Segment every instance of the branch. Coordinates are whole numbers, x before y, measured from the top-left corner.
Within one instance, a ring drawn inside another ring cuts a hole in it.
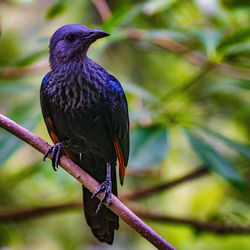
[[[199,221],[194,219],[188,218],[184,218],[172,216],[164,215],[159,213],[153,212],[148,212],[145,208],[139,207],[136,205],[129,204],[130,209],[134,211],[137,215],[144,218],[148,220],[157,221],[161,223],[170,223],[177,224],[186,225],[190,226],[199,231],[208,231],[219,234],[250,234],[250,226],[235,225],[231,225],[223,223],[218,223],[206,221]],[[8,209],[6,212],[2,211],[0,214],[0,222],[4,222],[6,223],[15,221],[18,222],[25,221],[28,219],[36,218],[57,212],[61,212],[70,210],[75,209],[82,209],[82,202],[78,201],[73,202],[69,203],[54,205],[41,207],[23,208]]]
[[[116,196],[112,195],[112,205],[109,206],[109,209],[119,216],[123,220],[136,231],[139,233],[156,247],[159,249],[167,249],[171,250],[175,249],[175,248],[140,219],[118,199]],[[29,131],[13,121],[1,114],[0,115],[0,126],[24,141],[36,149],[43,154],[49,149],[50,145]],[[92,194],[101,186],[95,179],[90,176],[83,170],[73,162],[65,156],[60,157],[60,166],[70,174],[89,190]],[[100,199],[103,194],[102,192],[96,196]],[[105,202],[106,207],[108,202]],[[51,154],[48,156],[51,157]]]
[[[250,227],[248,226],[236,225],[231,225],[224,223],[213,222],[205,221],[199,221],[194,219],[177,217],[173,216],[169,216],[154,212],[150,212],[140,206],[138,209],[138,207],[133,205],[134,206],[129,206],[137,215],[144,218],[144,219],[161,222],[162,223],[166,223],[183,224],[191,226],[197,230],[200,231],[208,231],[220,234],[243,234],[241,233],[249,234],[250,232]]]
[[[96,8],[103,22],[104,21],[108,19],[108,18],[112,16],[112,14],[108,4],[105,0],[92,0],[92,1]]]
[[[23,77],[32,75],[37,74],[42,72],[46,72],[49,70],[49,66],[47,61],[40,61],[40,62],[35,64],[31,66],[23,67],[13,67],[5,68],[0,71],[0,77],[5,79],[12,78]]]
[[[171,101],[182,93],[187,91],[196,84],[200,82],[201,82],[202,78],[203,80],[207,74],[211,71],[214,66],[214,64],[206,64],[197,75],[182,86],[181,87],[177,86],[174,87],[160,98],[159,100],[151,104],[147,105],[147,108],[150,108],[160,106],[158,105],[162,106],[162,102],[165,100],[167,100],[169,105]]]
[[[202,67],[206,65],[210,64],[206,58],[206,57],[199,53],[190,51],[189,49],[180,43],[176,41],[172,40],[168,38],[159,37],[155,37],[150,40],[151,43],[156,45],[164,49],[166,49],[174,53],[181,55],[187,60],[192,63]],[[214,70],[215,70],[220,73],[226,75],[236,78],[238,78],[246,80],[250,80],[250,70],[246,68],[238,67],[234,66],[224,63],[218,63],[214,65]],[[132,28],[128,28],[123,30],[127,38],[133,40],[144,40],[147,32],[146,30]]]
[[[209,64],[209,63],[205,56],[199,53],[190,51],[187,47],[176,41],[172,40],[168,38],[159,37],[155,37],[150,40],[151,43],[165,49],[182,56],[188,61],[198,66],[202,67]],[[21,68],[6,68],[1,70],[0,75],[2,78],[6,78],[21,77],[35,74],[44,71],[48,68],[48,64],[43,62],[39,62],[41,63],[27,67]],[[234,66],[224,63],[216,63],[213,69],[221,74],[245,80],[250,80],[250,69],[246,68]],[[125,35],[127,39],[136,40],[145,40],[146,30],[140,29],[131,28],[127,28],[123,30]],[[106,11],[105,8],[100,8],[101,4],[99,2],[107,3],[103,0],[92,0],[96,7],[98,6],[98,12],[104,16],[100,17],[104,20],[108,18],[109,8]]]
[[[9,209],[5,211],[1,211],[0,216],[0,222],[10,222],[15,221],[19,222],[22,221],[26,221],[27,219],[36,218],[42,216],[60,211],[64,211],[69,210],[81,208],[82,210],[82,202],[78,201],[74,202],[62,204],[47,206],[38,207],[13,209]]]
[[[139,189],[126,194],[122,194],[118,197],[122,200],[135,200],[146,197],[148,196],[174,187],[185,182],[190,181],[194,179],[198,178],[205,175],[209,173],[209,169],[203,165],[192,172],[188,174],[173,181],[160,184],[160,185],[153,187],[148,187]]]

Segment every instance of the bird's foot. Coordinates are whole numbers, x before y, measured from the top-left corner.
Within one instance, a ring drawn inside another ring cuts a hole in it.
[[[64,144],[59,142],[60,143],[55,144],[55,145],[50,147],[44,155],[43,159],[45,162],[45,160],[48,156],[51,151],[52,153],[51,158],[52,164],[52,168],[53,166],[54,171],[57,171],[59,162],[61,156],[64,155],[64,151],[63,148]]]
[[[112,202],[111,200],[112,194],[112,190],[111,173],[111,166],[108,162],[107,164],[107,175],[105,180],[101,185],[93,194],[91,198],[93,198],[99,193],[102,191],[104,192],[104,193],[99,203],[97,208],[96,213],[98,213],[102,206],[102,205],[106,200],[107,199],[108,206],[110,206]]]
[[[112,205],[111,204],[112,187],[111,180],[106,179],[101,185],[99,189],[98,187],[98,190],[93,194],[91,198],[94,198],[99,192],[103,191],[104,193],[99,203],[97,208],[96,213],[98,213],[102,206],[102,205],[105,201],[107,198],[108,206]]]

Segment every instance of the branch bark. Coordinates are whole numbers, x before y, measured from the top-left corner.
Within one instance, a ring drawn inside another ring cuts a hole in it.
[[[219,223],[206,221],[202,221],[191,218],[178,217],[167,215],[162,214],[150,211],[150,212],[140,206],[139,206],[129,203],[128,207],[139,216],[145,219],[162,223],[169,223],[185,225],[193,227],[196,231],[206,231],[215,233],[220,234],[250,234],[250,226],[235,225],[231,225],[223,222]],[[13,210],[9,209],[6,211],[0,211],[0,222],[6,223],[15,221],[16,222],[26,221],[27,219],[31,219],[36,218],[57,212],[71,211],[75,209],[82,209],[82,201],[77,201],[69,203],[38,207],[13,209]]]
[[[46,61],[41,61],[31,66],[23,67],[11,67],[2,69],[0,73],[0,77],[6,79],[11,78],[24,77],[32,75],[39,74],[42,72],[46,72],[49,71],[49,67],[47,59]]]
[[[174,250],[175,248],[140,219],[128,208],[119,200],[116,196],[112,195],[112,205],[108,207],[111,210],[127,223],[131,227],[140,234],[152,244],[159,249],[165,249]],[[29,131],[13,121],[1,114],[0,115],[0,126],[11,133],[27,143],[43,154],[47,151],[50,145]],[[65,156],[60,157],[60,166],[70,174],[76,179],[83,185],[93,193],[100,187],[99,183],[73,162]],[[100,199],[102,197],[103,193],[100,193],[96,196]],[[107,207],[107,202],[105,204]],[[51,157],[51,154],[48,156]]]
[[[249,234],[250,232],[250,227],[248,226],[236,225],[230,225],[226,223],[222,222],[218,223],[219,222],[200,221],[195,219],[170,216],[159,213],[154,212],[150,212],[140,206],[141,207],[138,207],[133,205],[129,206],[138,216],[148,220],[157,221],[161,223],[168,223],[181,224],[188,225],[192,227],[198,231],[207,231],[219,234]]]
[[[164,49],[166,49],[172,52],[180,55],[188,61],[200,67],[202,67],[205,65],[209,64],[209,63],[205,56],[199,53],[191,51],[185,46],[178,42],[170,39],[169,38],[157,37],[153,37],[149,42],[160,47]],[[219,63],[215,64],[213,69],[218,72],[224,75],[227,75],[236,78],[238,78],[246,80],[250,80],[250,70],[246,68],[234,66],[224,63]],[[146,30],[131,28],[125,28],[124,32],[127,38],[133,40],[144,40],[147,32]]]
[[[170,51],[176,54],[180,55],[188,61],[200,67],[203,67],[209,63],[205,56],[199,53],[191,51],[184,45],[176,41],[172,40],[168,38],[159,37],[155,37],[148,41],[150,41],[153,44]],[[3,78],[10,78],[27,76],[36,74],[42,71],[47,71],[48,67],[48,64],[44,62],[39,63],[28,67],[20,68],[11,67],[9,68],[5,68],[1,70],[0,75]],[[245,80],[250,80],[250,69],[246,68],[234,66],[226,63],[217,63],[213,69],[214,70],[224,75]],[[142,29],[128,28],[123,29],[124,34],[127,39],[136,40],[144,40],[147,31]],[[102,10],[104,16],[100,18],[104,19],[103,20],[109,17],[111,14],[108,6],[108,10]],[[97,2],[99,9],[101,5],[98,0],[93,0],[93,3]]]
[[[120,199],[124,201],[129,200],[135,200],[146,197],[153,194],[169,189],[183,183],[200,177],[205,175],[209,173],[209,169],[205,166],[201,166],[192,172],[188,174],[173,181],[169,182],[163,183],[154,187],[148,187],[137,189],[139,190],[131,191],[130,193],[122,194],[119,197]]]
[[[105,0],[92,0],[92,1],[96,8],[103,22],[104,21],[108,19],[108,18],[112,16],[112,14],[108,4]]]
[[[61,204],[46,206],[36,207],[26,208],[22,208],[16,209],[18,208],[9,209],[5,211],[1,211],[0,214],[0,222],[11,222],[15,221],[18,222],[25,221],[29,219],[40,217],[46,215],[57,212],[64,211],[81,208],[82,210],[82,202],[78,201],[74,201],[76,202],[73,202]]]

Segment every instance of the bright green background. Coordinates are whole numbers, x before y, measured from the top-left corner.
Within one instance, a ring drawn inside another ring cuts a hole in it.
[[[138,202],[150,211],[175,216],[235,225],[249,225],[250,219],[249,203],[250,113],[250,2],[237,0],[185,1],[181,0],[121,1],[107,1],[113,15],[103,22],[92,1],[73,0],[51,1],[13,0],[0,2],[1,22],[0,53],[0,66],[3,73],[9,68],[38,67],[36,72],[29,71],[27,76],[10,77],[0,74],[0,112],[11,118],[44,139],[50,141],[41,114],[39,103],[39,89],[42,78],[48,70],[48,46],[49,38],[58,27],[70,23],[80,23],[92,28],[98,28],[110,32],[111,36],[95,43],[91,48],[89,56],[103,66],[120,80],[128,96],[131,124],[131,156],[124,186],[120,189],[120,193],[146,186],[155,185],[181,176],[193,170],[202,164],[206,164],[211,170],[211,174]],[[16,208],[51,205],[73,201],[81,198],[81,187],[77,182],[61,169],[55,173],[52,169],[49,160],[42,162],[42,155],[1,129],[0,134],[0,200],[1,210]],[[72,210],[21,222],[0,224],[0,246],[18,249],[154,249],[150,244],[122,222],[112,247],[97,243],[83,219],[82,211]],[[208,249],[221,250],[250,249],[250,235],[220,235],[215,233],[199,232],[188,226],[147,221],[151,226],[178,249],[185,250]],[[184,53],[178,54],[156,45],[157,40],[172,45],[182,45],[189,49]],[[203,66],[192,63],[187,59],[190,51],[202,55],[207,63]],[[139,29],[145,31],[140,39],[129,39],[126,35],[129,29]],[[216,70],[219,63],[234,66],[222,69],[223,73]],[[239,67],[244,72],[238,75]]]

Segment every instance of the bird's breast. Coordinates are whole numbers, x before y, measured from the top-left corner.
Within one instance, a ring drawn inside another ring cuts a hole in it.
[[[48,87],[48,94],[50,95],[50,99],[53,105],[62,110],[66,113],[66,112],[73,113],[81,111],[82,112],[91,112],[92,109],[97,109],[101,106],[104,101],[105,97],[103,90],[99,85],[91,83],[83,79],[79,81],[63,82],[58,82],[55,84]]]

